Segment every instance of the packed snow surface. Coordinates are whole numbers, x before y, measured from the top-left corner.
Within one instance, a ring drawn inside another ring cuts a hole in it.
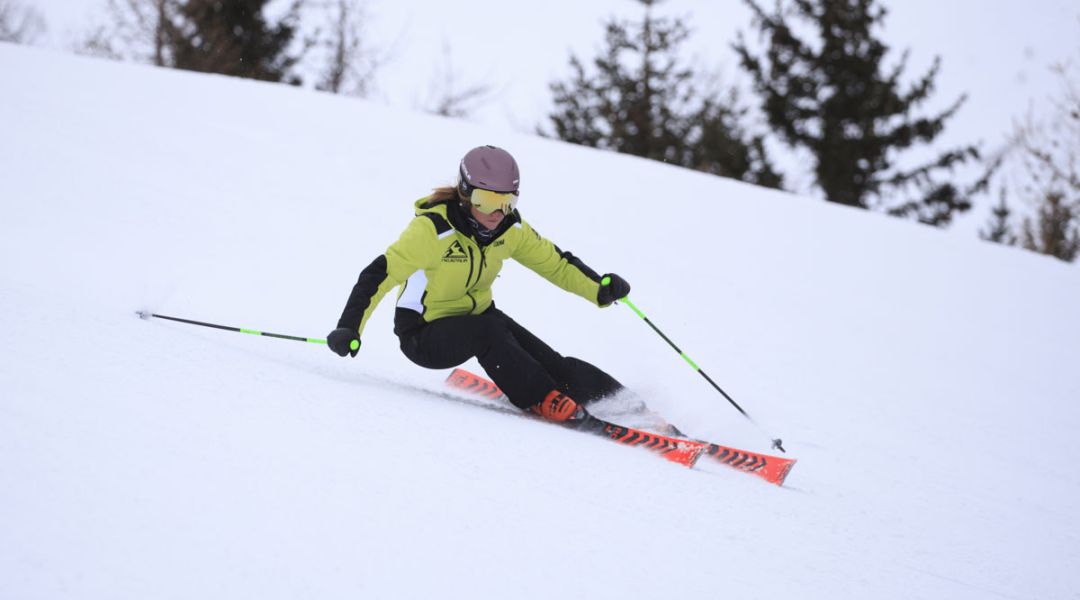
[[[0,210],[0,598],[608,598],[634,596],[725,598],[1075,598],[1080,588],[1080,367],[1080,271],[1059,261],[901,221],[624,156],[283,86],[102,61],[0,44]],[[741,417],[625,305],[600,310],[510,263],[494,289],[498,306],[564,353],[594,361],[628,385],[656,411],[694,436],[765,453],[777,435],[799,462],[783,488],[725,468],[686,470],[640,450],[439,396],[446,372],[421,370],[401,356],[391,331],[392,296],[374,313],[356,359],[340,359],[323,347],[135,317],[138,310],[288,334],[322,338],[334,326],[357,274],[406,227],[414,199],[453,180],[461,153],[485,142],[509,148],[523,168],[521,214],[545,235],[601,272],[618,272],[633,284],[632,300],[751,414],[758,426]]]

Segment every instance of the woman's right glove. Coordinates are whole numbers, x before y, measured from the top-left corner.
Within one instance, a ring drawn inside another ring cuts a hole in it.
[[[361,344],[357,331],[353,329],[343,327],[339,327],[330,332],[327,337],[327,344],[333,352],[342,357],[348,355],[355,357],[357,354]]]

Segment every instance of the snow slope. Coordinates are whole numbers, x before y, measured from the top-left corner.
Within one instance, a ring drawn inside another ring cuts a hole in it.
[[[610,598],[633,594],[742,598],[1075,598],[1080,585],[1078,353],[1080,274],[1073,265],[904,222],[627,157],[281,86],[113,63],[0,44],[0,332],[0,598]],[[333,326],[358,271],[394,240],[411,216],[411,201],[452,179],[461,153],[482,142],[506,146],[523,166],[522,212],[540,231],[602,271],[617,271],[633,283],[633,300],[762,424],[762,432],[740,417],[625,306],[599,310],[511,264],[495,289],[498,305],[564,352],[596,361],[648,399],[650,406],[695,436],[768,452],[768,434],[781,436],[799,462],[783,489],[724,468],[687,471],[638,450],[429,394],[447,374],[413,367],[396,349],[389,298],[375,313],[357,359],[339,359],[323,347],[135,318],[136,309],[318,338]]]

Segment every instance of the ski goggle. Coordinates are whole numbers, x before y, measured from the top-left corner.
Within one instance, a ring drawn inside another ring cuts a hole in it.
[[[518,198],[518,194],[514,192],[503,193],[479,188],[474,188],[471,193],[470,198],[471,205],[481,212],[489,215],[501,210],[506,215],[510,214],[516,206]]]

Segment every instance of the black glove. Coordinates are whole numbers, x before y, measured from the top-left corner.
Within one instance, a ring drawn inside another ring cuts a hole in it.
[[[357,355],[361,343],[357,331],[353,329],[343,327],[339,327],[330,332],[327,337],[327,343],[331,350],[342,357],[349,355],[353,357]]]
[[[598,303],[602,306],[606,306],[617,300],[625,297],[629,294],[631,287],[629,283],[617,274],[609,273],[602,277],[597,299]]]

